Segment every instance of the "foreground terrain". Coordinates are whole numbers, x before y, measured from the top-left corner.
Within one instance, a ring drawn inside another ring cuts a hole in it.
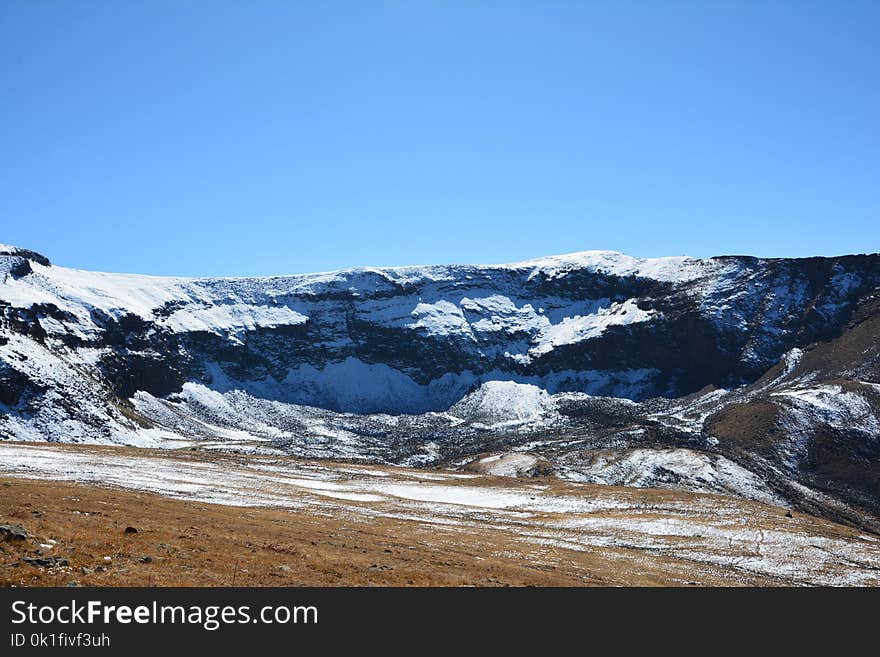
[[[78,584],[87,585],[707,585],[880,585],[880,537],[782,507],[732,496],[680,491],[571,483],[552,478],[514,479],[475,473],[307,461],[286,456],[232,455],[200,450],[150,450],[115,447],[7,443],[0,445],[0,524],[20,525],[30,534],[25,540],[0,543],[0,584],[24,586]],[[50,559],[34,564],[23,559]]]

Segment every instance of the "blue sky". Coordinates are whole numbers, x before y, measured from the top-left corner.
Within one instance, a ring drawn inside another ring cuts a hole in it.
[[[100,270],[189,275],[252,275],[326,270],[348,266],[507,261],[587,249],[613,249],[640,256],[742,254],[796,256],[880,251],[880,2],[483,1],[441,2],[233,2],[211,1],[125,2],[8,1],[0,9],[0,241],[38,249],[60,264]]]

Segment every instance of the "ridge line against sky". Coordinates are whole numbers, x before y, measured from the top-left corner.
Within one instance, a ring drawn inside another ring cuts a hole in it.
[[[715,256],[697,257],[681,254],[666,256],[642,257],[609,250],[595,250],[558,254],[547,254],[514,261],[495,262],[412,263],[393,265],[371,264],[346,266],[331,270],[301,271],[284,271],[266,274],[252,275],[228,275],[222,274],[195,276],[168,274],[146,274],[142,272],[115,270],[93,270],[55,261],[45,253],[37,254],[48,258],[51,266],[99,274],[147,276],[159,278],[182,279],[230,279],[303,277],[322,276],[362,271],[377,271],[458,268],[506,268],[544,265],[566,261],[573,263],[590,255],[602,255],[619,256],[623,259],[649,264],[660,260],[710,260],[714,258],[746,258],[757,257],[750,254],[719,254]],[[809,259],[815,257],[831,259],[854,256],[880,256],[880,252],[837,254],[826,256],[807,256],[785,257],[762,256],[761,259],[768,260],[779,259],[788,260]],[[27,247],[0,243],[0,256],[5,246],[14,249]],[[606,266],[604,262],[599,267]]]
[[[779,2],[406,3],[400,2],[250,3],[155,0],[141,3],[8,2],[0,11],[0,144],[0,242],[33,249],[66,266],[92,270],[182,276],[249,276],[411,264],[502,263],[586,250],[612,250],[640,257],[746,254],[776,258],[880,252],[880,75],[879,2]]]

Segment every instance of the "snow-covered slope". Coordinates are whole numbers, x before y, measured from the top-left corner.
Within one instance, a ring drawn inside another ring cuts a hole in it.
[[[357,269],[319,274],[245,279],[190,279],[90,272],[51,265],[45,257],[14,247],[0,245],[0,355],[8,378],[33,393],[42,387],[60,394],[66,380],[81,388],[83,371],[99,397],[109,389],[124,402],[139,391],[162,397],[180,391],[188,380],[221,392],[241,390],[257,398],[348,412],[420,413],[445,410],[485,383],[522,383],[513,396],[534,396],[534,391],[576,392],[641,400],[652,396],[677,397],[710,385],[730,387],[756,379],[787,351],[840,330],[862,297],[876,289],[880,276],[877,257],[795,260],[661,258],[644,260],[606,251],[593,251],[496,266],[445,266]],[[26,431],[64,439],[71,433],[33,419]],[[20,419],[0,424],[0,433],[23,436]],[[520,420],[512,405],[492,423]]]

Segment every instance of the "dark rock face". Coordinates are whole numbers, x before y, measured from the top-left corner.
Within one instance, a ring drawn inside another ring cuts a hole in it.
[[[32,250],[18,248],[16,251],[17,255],[40,264],[47,267],[51,265],[50,259]]]
[[[21,398],[28,393],[34,394],[43,391],[36,385],[24,374],[15,369],[6,363],[0,362],[0,403],[10,407],[16,406]]]
[[[134,352],[113,350],[101,359],[101,371],[117,396],[126,399],[131,397],[138,391],[143,391],[159,397],[163,397],[180,390],[184,382],[188,380],[187,372],[181,368],[183,364],[175,362],[173,356],[165,357],[160,353],[152,352]]]
[[[21,261],[31,261],[36,262],[43,266],[48,267],[51,263],[48,258],[34,251],[28,249],[6,245],[0,245],[0,257],[4,258],[9,262],[14,261],[17,263]],[[27,265],[28,274],[31,268]]]
[[[28,260],[25,257],[9,258],[9,266],[8,270],[11,275],[18,278],[25,276],[31,273],[32,269]]]

